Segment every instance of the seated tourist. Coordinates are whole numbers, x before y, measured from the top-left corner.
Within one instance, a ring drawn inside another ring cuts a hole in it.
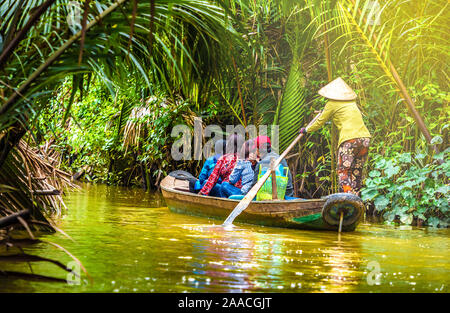
[[[258,180],[258,176],[260,167],[270,167],[271,158],[278,159],[279,155],[271,150],[271,142],[269,137],[265,136],[258,136],[254,141],[252,149],[257,151],[257,155],[260,160],[255,168],[254,175],[252,183],[252,188],[256,184]],[[285,195],[285,199],[290,198],[294,196],[294,192],[292,180],[292,174],[288,169],[288,180]],[[281,163],[282,166],[288,168],[287,162],[284,158]]]
[[[249,145],[250,151],[248,159],[251,162],[252,166],[252,170],[254,171],[258,162],[259,162],[259,158],[257,157],[256,150],[251,150],[254,144],[253,145],[253,140],[249,140],[248,143],[249,141],[250,147]]]
[[[206,182],[198,194],[203,195],[208,195],[217,197],[221,197],[221,184],[217,182],[221,179],[222,183],[229,181],[229,177],[235,166],[238,158],[238,148],[243,141],[243,137],[237,134],[232,134],[228,139],[226,145],[226,154],[225,154],[219,158],[214,169]],[[235,185],[236,187],[241,188],[241,183],[239,180]]]
[[[242,147],[239,154],[239,158],[235,167],[229,177],[229,182],[225,182],[221,184],[221,191],[222,197],[228,198],[232,195],[245,195],[249,191],[252,186],[253,177],[254,173],[252,166],[252,164],[249,159],[250,153],[250,145],[253,144],[251,141],[246,141]],[[240,181],[242,186],[241,188],[236,187],[235,184]]]
[[[215,148],[214,150],[215,154],[206,160],[199,175],[198,179],[195,183],[194,186],[190,186],[190,190],[195,193],[198,193],[202,188],[213,171],[216,164],[219,158],[224,154],[226,146],[226,140],[218,140],[215,144]],[[219,179],[218,183],[221,183],[221,179]]]

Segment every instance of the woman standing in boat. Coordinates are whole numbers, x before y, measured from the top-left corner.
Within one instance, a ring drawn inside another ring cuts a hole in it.
[[[362,180],[362,172],[364,164],[367,158],[371,135],[363,121],[361,113],[355,102],[357,97],[354,91],[346,84],[342,78],[337,78],[318,91],[319,95],[329,99],[322,112],[315,122],[307,128],[301,128],[300,133],[313,132],[321,128],[330,118],[338,130],[339,134],[338,145],[338,156],[337,169],[339,180],[339,191],[352,193],[358,195],[361,188]]]

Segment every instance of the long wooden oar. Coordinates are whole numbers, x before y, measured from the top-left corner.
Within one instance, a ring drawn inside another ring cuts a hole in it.
[[[302,137],[304,134],[299,134],[294,140],[273,164],[273,167],[264,174],[250,190],[234,209],[224,222],[222,226],[228,226],[232,224],[234,220],[241,212],[245,210],[257,194],[257,193],[266,181],[271,174],[271,170],[276,169],[281,162]],[[320,113],[306,126],[308,127],[313,124],[320,115]]]

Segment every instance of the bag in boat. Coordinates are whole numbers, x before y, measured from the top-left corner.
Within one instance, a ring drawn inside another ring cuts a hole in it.
[[[276,175],[277,195],[278,199],[284,199],[288,181],[288,168],[284,167],[280,164],[275,171]],[[256,197],[256,201],[272,200],[272,176],[269,177],[258,192]],[[269,167],[260,165],[258,176],[258,181],[269,169]]]
[[[186,171],[181,170],[177,170],[169,173],[168,175],[175,178],[174,187],[174,189],[185,191],[195,192],[194,189],[195,182],[197,181],[197,178],[195,177],[190,173]]]
[[[180,170],[177,170],[170,172],[168,175],[173,177],[179,180],[197,180],[197,178],[195,177],[190,173],[186,171]]]

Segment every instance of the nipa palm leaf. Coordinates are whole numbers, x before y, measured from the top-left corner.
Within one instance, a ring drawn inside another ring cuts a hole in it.
[[[305,101],[304,92],[302,86],[302,74],[300,62],[294,59],[292,63],[285,89],[281,102],[278,107],[274,122],[275,125],[279,125],[279,142],[280,152],[285,150],[285,149],[292,141],[295,138],[299,131],[305,110]]]

